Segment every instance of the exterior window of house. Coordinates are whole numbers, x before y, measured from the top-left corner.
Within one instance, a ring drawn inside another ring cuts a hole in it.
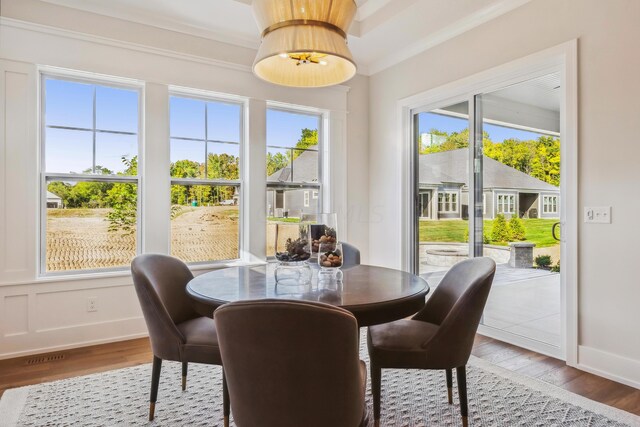
[[[445,191],[438,193],[438,211],[442,213],[454,213],[458,212],[458,196],[457,192]]]
[[[543,196],[543,213],[555,214],[558,213],[558,197],[556,196]]]
[[[301,219],[303,215],[320,212],[322,185],[321,173],[322,167],[320,124],[322,114],[314,114],[293,109],[271,108],[267,108],[267,145],[266,149],[267,193],[267,246],[266,250],[267,256],[274,256],[276,230],[279,236],[287,235],[296,236],[299,228],[295,223]]]
[[[138,167],[140,86],[126,84],[42,75],[42,93],[41,202],[41,273],[72,272],[128,268],[133,257],[139,252],[138,223],[139,178]]]
[[[497,212],[505,214],[511,214],[515,213],[515,195],[511,194],[499,194],[497,197]]]
[[[189,263],[201,263],[239,258],[240,189],[240,150],[242,139],[242,104],[217,99],[189,97],[174,93],[170,98],[170,125],[171,227],[171,254]]]
[[[483,215],[486,215],[486,193],[483,193]]]

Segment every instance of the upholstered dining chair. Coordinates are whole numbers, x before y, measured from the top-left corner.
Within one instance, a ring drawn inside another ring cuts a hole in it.
[[[346,310],[322,303],[279,300],[261,300],[229,303],[215,310],[215,319],[235,422],[240,427],[260,426],[265,427],[350,427],[363,426],[367,422],[365,401],[366,367],[358,356],[358,328],[356,318]]]
[[[149,420],[153,420],[157,398],[162,361],[166,360],[182,362],[182,390],[186,389],[188,362],[222,365],[216,330],[212,317],[203,317],[196,313],[185,290],[187,283],[194,277],[185,263],[173,257],[157,254],[138,255],[132,262],[131,267],[134,284],[142,309],[149,333],[153,355],[152,377],[150,399]],[[223,374],[223,411],[226,425],[228,421],[230,406]]]
[[[381,380],[383,368],[430,369],[445,369],[448,392],[448,402],[452,405],[452,370],[456,368],[462,422],[464,427],[468,426],[468,415],[466,373],[466,365],[470,356],[475,335],[489,294],[496,268],[495,262],[489,258],[475,258],[457,263],[448,271],[423,308],[411,319],[405,319],[368,327],[368,342],[375,420],[380,419]]]
[[[342,246],[343,254],[343,268],[347,268],[355,266],[360,264],[360,252],[358,248],[353,245],[345,242],[341,242]]]

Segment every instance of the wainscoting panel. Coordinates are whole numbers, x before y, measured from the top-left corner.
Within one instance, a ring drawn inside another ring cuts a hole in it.
[[[0,200],[6,201],[0,209],[0,283],[11,279],[18,280],[34,276],[35,264],[35,235],[37,219],[37,182],[36,93],[37,81],[35,66],[18,62],[0,60]]]
[[[129,274],[123,276],[63,281],[41,281],[0,287],[0,309],[2,310],[0,336],[0,359],[4,359],[21,356],[141,337],[147,335],[147,330]],[[88,299],[95,299],[96,311],[88,311]]]
[[[3,316],[3,321],[2,323],[3,329],[2,333],[3,337],[9,337],[17,335],[28,334],[29,330],[28,307],[28,295],[13,295],[4,297]]]

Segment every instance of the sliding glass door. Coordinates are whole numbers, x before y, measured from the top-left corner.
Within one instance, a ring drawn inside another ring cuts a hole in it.
[[[496,261],[497,271],[480,329],[482,333],[558,357],[562,357],[561,293],[559,224],[561,200],[560,149],[560,74],[554,72],[482,93],[470,94],[467,101],[413,112],[415,136],[415,196],[417,241],[415,247],[416,270],[435,288],[452,264],[470,257],[488,256]]]

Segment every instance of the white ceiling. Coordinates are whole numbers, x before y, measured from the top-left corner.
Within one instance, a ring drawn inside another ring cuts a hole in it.
[[[356,18],[349,32],[349,43],[361,74],[372,74],[410,57],[523,5],[531,0],[356,0],[358,7]],[[47,2],[149,25],[226,42],[244,47],[257,48],[259,44],[259,33],[252,15],[251,0],[42,0]]]

